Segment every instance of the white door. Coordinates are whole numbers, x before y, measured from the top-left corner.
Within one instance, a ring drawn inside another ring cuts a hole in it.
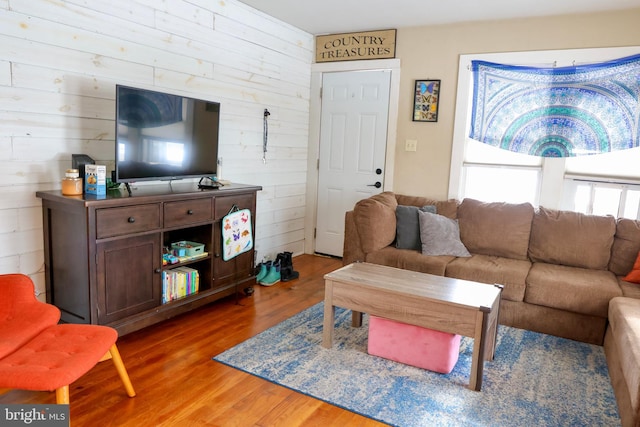
[[[315,252],[342,257],[343,252],[345,212],[352,209],[357,201],[382,191],[384,174],[391,71],[360,71],[327,73],[323,74],[321,113],[316,237]]]

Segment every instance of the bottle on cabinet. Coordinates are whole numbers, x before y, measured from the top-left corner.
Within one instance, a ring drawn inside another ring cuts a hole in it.
[[[65,177],[62,181],[62,195],[82,195],[83,191],[83,179],[79,177],[79,169],[66,169]]]

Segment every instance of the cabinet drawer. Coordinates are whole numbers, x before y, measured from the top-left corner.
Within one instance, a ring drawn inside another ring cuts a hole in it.
[[[212,220],[212,199],[208,198],[180,201],[164,203],[164,227],[170,227],[179,226]]]
[[[137,206],[113,208],[96,209],[96,235],[98,239],[115,236],[158,229],[160,228],[160,204],[147,204]]]
[[[218,220],[222,218],[228,214],[234,204],[240,209],[253,209],[254,203],[254,194],[245,194],[247,195],[228,196],[215,198],[215,219]]]

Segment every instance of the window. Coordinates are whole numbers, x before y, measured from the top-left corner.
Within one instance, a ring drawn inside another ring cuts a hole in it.
[[[494,201],[501,201],[511,203],[519,203],[528,202],[536,205],[538,200],[540,176],[538,169],[509,166],[500,166],[471,164],[464,167],[465,179],[465,197],[489,202]]]
[[[611,215],[617,217],[622,217],[636,220],[640,218],[640,183],[622,183],[597,181],[598,177],[592,180],[588,180],[583,177],[573,177],[569,176],[565,181],[565,193],[567,196],[561,208],[589,214],[602,215]]]
[[[515,153],[489,146],[469,139],[463,166],[463,184],[465,197],[489,202],[500,201],[515,203],[529,202],[536,205],[538,202],[540,187],[542,158]]]
[[[599,155],[564,158],[541,158],[514,153],[491,147],[468,138],[470,122],[471,98],[473,89],[472,76],[469,66],[472,60],[480,60],[517,65],[546,66],[563,66],[575,64],[600,62],[640,53],[640,47],[614,48],[462,55],[460,61],[449,193],[449,197],[460,199],[468,197],[486,201],[529,202],[536,206],[540,205],[553,209],[569,209],[587,213],[600,214],[637,218],[640,196],[640,149],[633,149]]]

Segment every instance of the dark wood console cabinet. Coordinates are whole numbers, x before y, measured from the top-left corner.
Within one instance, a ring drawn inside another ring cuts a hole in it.
[[[42,199],[47,301],[57,306],[62,312],[61,321],[68,323],[83,323],[107,325],[115,328],[122,335],[188,311],[244,289],[243,284],[254,278],[254,250],[247,251],[228,261],[222,259],[221,219],[235,206],[241,209],[250,209],[255,239],[255,218],[256,194],[262,187],[238,184],[231,184],[215,190],[199,190],[194,183],[140,186],[129,195],[125,189],[109,191],[106,196],[62,196],[60,191],[37,192],[36,196]],[[200,279],[199,292],[167,303],[162,302],[162,272],[183,266],[197,269]],[[163,248],[168,247],[174,242],[183,240],[202,243],[207,256],[177,264],[162,265]]]

